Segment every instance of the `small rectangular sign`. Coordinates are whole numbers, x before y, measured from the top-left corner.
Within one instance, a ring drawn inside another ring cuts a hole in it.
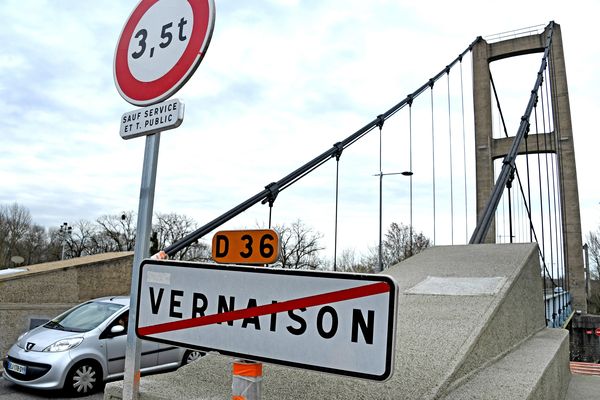
[[[393,371],[396,320],[397,284],[390,276],[380,275],[281,269],[154,260],[149,259],[142,261],[137,297],[136,335],[142,339],[208,351],[214,351],[234,357],[380,381],[388,379]],[[157,274],[169,274],[169,279],[156,279]]]
[[[270,264],[274,263],[278,260],[280,247],[279,242],[279,238],[277,232],[271,229],[260,229],[258,230],[242,230],[220,231],[213,236],[212,245],[212,256],[213,260],[220,263],[241,264]]]
[[[141,136],[153,134],[162,131],[176,128],[182,124],[184,113],[184,105],[177,98],[147,107],[142,108],[123,114],[121,119],[120,134],[123,139],[129,139]]]

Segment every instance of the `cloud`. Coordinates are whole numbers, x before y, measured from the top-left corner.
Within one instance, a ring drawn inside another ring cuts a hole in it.
[[[575,7],[552,0],[545,8],[510,0],[492,13],[474,1],[434,2],[332,0],[328,1],[264,0],[249,2],[225,0],[217,2],[216,26],[208,53],[192,79],[175,95],[185,103],[186,113],[182,127],[162,133],[156,190],[155,211],[185,213],[203,224],[299,167],[365,125],[431,78],[468,46],[477,37],[555,20],[561,24],[567,61],[582,205],[584,231],[596,227],[600,218],[595,178],[589,171],[597,138],[594,133],[600,56],[578,43],[592,36],[599,5],[588,0]],[[3,144],[0,173],[6,183],[0,197],[1,204],[17,201],[30,208],[35,221],[49,226],[137,208],[145,139],[122,140],[118,133],[120,115],[134,108],[119,97],[113,83],[113,53],[123,26],[137,2],[56,0],[52,1],[7,1],[0,4],[2,55],[0,59],[0,130]],[[379,135],[376,130],[344,152],[340,162],[340,219],[340,238],[347,247],[361,249],[377,240],[378,208]],[[332,248],[335,166],[333,160],[281,194],[272,213],[277,223],[300,219],[326,234],[327,247]],[[432,236],[431,198],[427,185],[432,176],[430,99],[428,91],[412,105],[414,224]],[[473,170],[470,60],[463,60],[466,126],[461,125],[460,95],[452,94],[453,163],[455,185],[462,188],[462,130],[467,131],[467,171]],[[383,132],[383,171],[394,172],[409,170],[408,117],[407,108],[386,122]],[[449,191],[442,182],[450,177],[447,98],[445,77],[435,86],[436,172],[440,193]],[[512,127],[524,109],[521,99],[529,92],[534,76],[520,80],[499,70],[494,73]],[[407,178],[391,176],[384,178],[384,198],[393,200],[384,209],[384,224],[408,221],[406,202]],[[260,204],[226,226],[253,226],[268,219],[268,207]],[[458,71],[450,73],[453,94],[460,88]],[[439,221],[449,206],[440,200]],[[457,193],[456,203],[462,203],[464,195]],[[474,207],[472,190],[469,205]]]

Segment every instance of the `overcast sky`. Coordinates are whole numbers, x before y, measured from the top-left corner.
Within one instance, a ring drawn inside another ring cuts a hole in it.
[[[600,2],[591,1],[566,2],[562,1],[489,3],[456,1],[352,0],[216,0],[216,24],[208,53],[188,84],[174,96],[186,104],[182,127],[162,133],[154,211],[182,213],[204,224],[249,197],[343,139],[404,98],[447,65],[477,37],[556,21],[562,28],[571,103],[584,234],[600,225],[600,197],[597,174],[599,87],[600,56],[595,41]],[[18,203],[30,209],[35,222],[48,227],[130,210],[137,211],[145,137],[124,141],[119,135],[120,115],[136,108],[119,97],[113,81],[113,56],[120,32],[138,1],[4,0],[0,4],[0,42],[0,133],[2,140],[0,204]],[[375,131],[371,136],[344,153],[340,165],[340,248],[355,248],[360,251],[377,243],[378,203],[378,137]],[[288,223],[298,218],[323,234],[330,252],[334,227],[335,163],[331,162],[278,197],[273,213],[274,223]],[[392,221],[408,223],[406,177],[386,177],[385,199],[394,205],[385,207],[385,225]],[[387,122],[384,128],[384,172],[408,171],[408,153],[401,143],[396,149]],[[256,227],[268,221],[268,207],[259,206],[229,224],[228,228]],[[539,64],[540,55],[519,89],[526,100]],[[415,212],[415,227],[431,236],[428,219]],[[429,127],[428,115],[420,115],[415,105],[415,124]],[[470,63],[465,62],[465,79],[470,79]],[[474,204],[472,192],[467,203],[472,210]],[[503,89],[509,103],[511,90]],[[472,134],[472,121],[465,131]]]

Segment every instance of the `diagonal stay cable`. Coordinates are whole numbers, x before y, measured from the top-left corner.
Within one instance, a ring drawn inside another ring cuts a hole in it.
[[[171,257],[179,251],[189,246],[202,237],[251,207],[259,202],[268,201],[275,198],[277,194],[314,170],[335,156],[339,149],[337,144],[276,182],[269,183],[263,190],[206,224],[164,249],[165,254]],[[458,56],[440,72],[401,101],[379,116],[339,143],[342,149],[345,149],[377,127],[381,120],[386,120],[409,104],[409,100],[415,99],[430,87],[431,83],[440,79],[456,64],[461,60],[464,55],[471,51],[475,44],[484,39],[480,35]]]
[[[515,168],[515,173],[521,194],[530,223],[530,228],[533,235],[535,241],[539,243],[537,235],[535,228],[533,224],[532,216],[530,206],[527,202],[527,200],[523,186],[518,169],[519,168]],[[538,245],[538,251],[540,255],[544,269],[549,274],[548,268],[545,259],[544,255]],[[554,286],[555,287],[559,286],[554,280],[554,279],[550,274],[550,278]]]
[[[490,80],[497,106],[503,127],[505,137],[509,137],[502,109],[500,103],[499,98],[494,81],[492,76],[491,69],[490,71]]]
[[[520,177],[519,170],[515,167],[514,171],[516,176],[520,191],[530,224],[530,233],[535,239],[535,241],[539,243],[536,231],[534,226],[530,206],[531,208],[531,204],[530,195],[529,196],[529,201],[525,196],[525,194],[522,181]],[[544,269],[549,275],[552,283],[555,287],[559,286],[554,280],[548,269],[543,251],[542,251],[538,245],[538,250],[540,258],[542,262]],[[502,116],[502,112],[499,101],[497,95],[496,96],[497,106],[501,116],[501,120],[502,124],[506,137],[508,137],[506,124],[504,119]],[[527,139],[529,135],[529,126],[524,136],[526,146],[527,144]],[[536,103],[534,105],[534,110],[536,110],[537,98],[536,99]],[[536,115],[536,127],[537,125],[537,113]],[[529,170],[529,165],[527,165],[527,170]],[[490,79],[492,79],[491,74],[490,75]],[[511,241],[512,243],[512,236]]]

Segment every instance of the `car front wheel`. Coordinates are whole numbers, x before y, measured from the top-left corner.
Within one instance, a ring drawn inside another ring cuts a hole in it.
[[[185,353],[183,358],[182,365],[186,365],[204,356],[205,354],[206,353],[200,351],[194,350],[187,350]]]
[[[101,369],[96,362],[89,360],[85,360],[75,365],[70,371],[67,376],[64,387],[66,391],[70,392],[72,394],[82,396],[95,392],[102,384],[102,378]]]

